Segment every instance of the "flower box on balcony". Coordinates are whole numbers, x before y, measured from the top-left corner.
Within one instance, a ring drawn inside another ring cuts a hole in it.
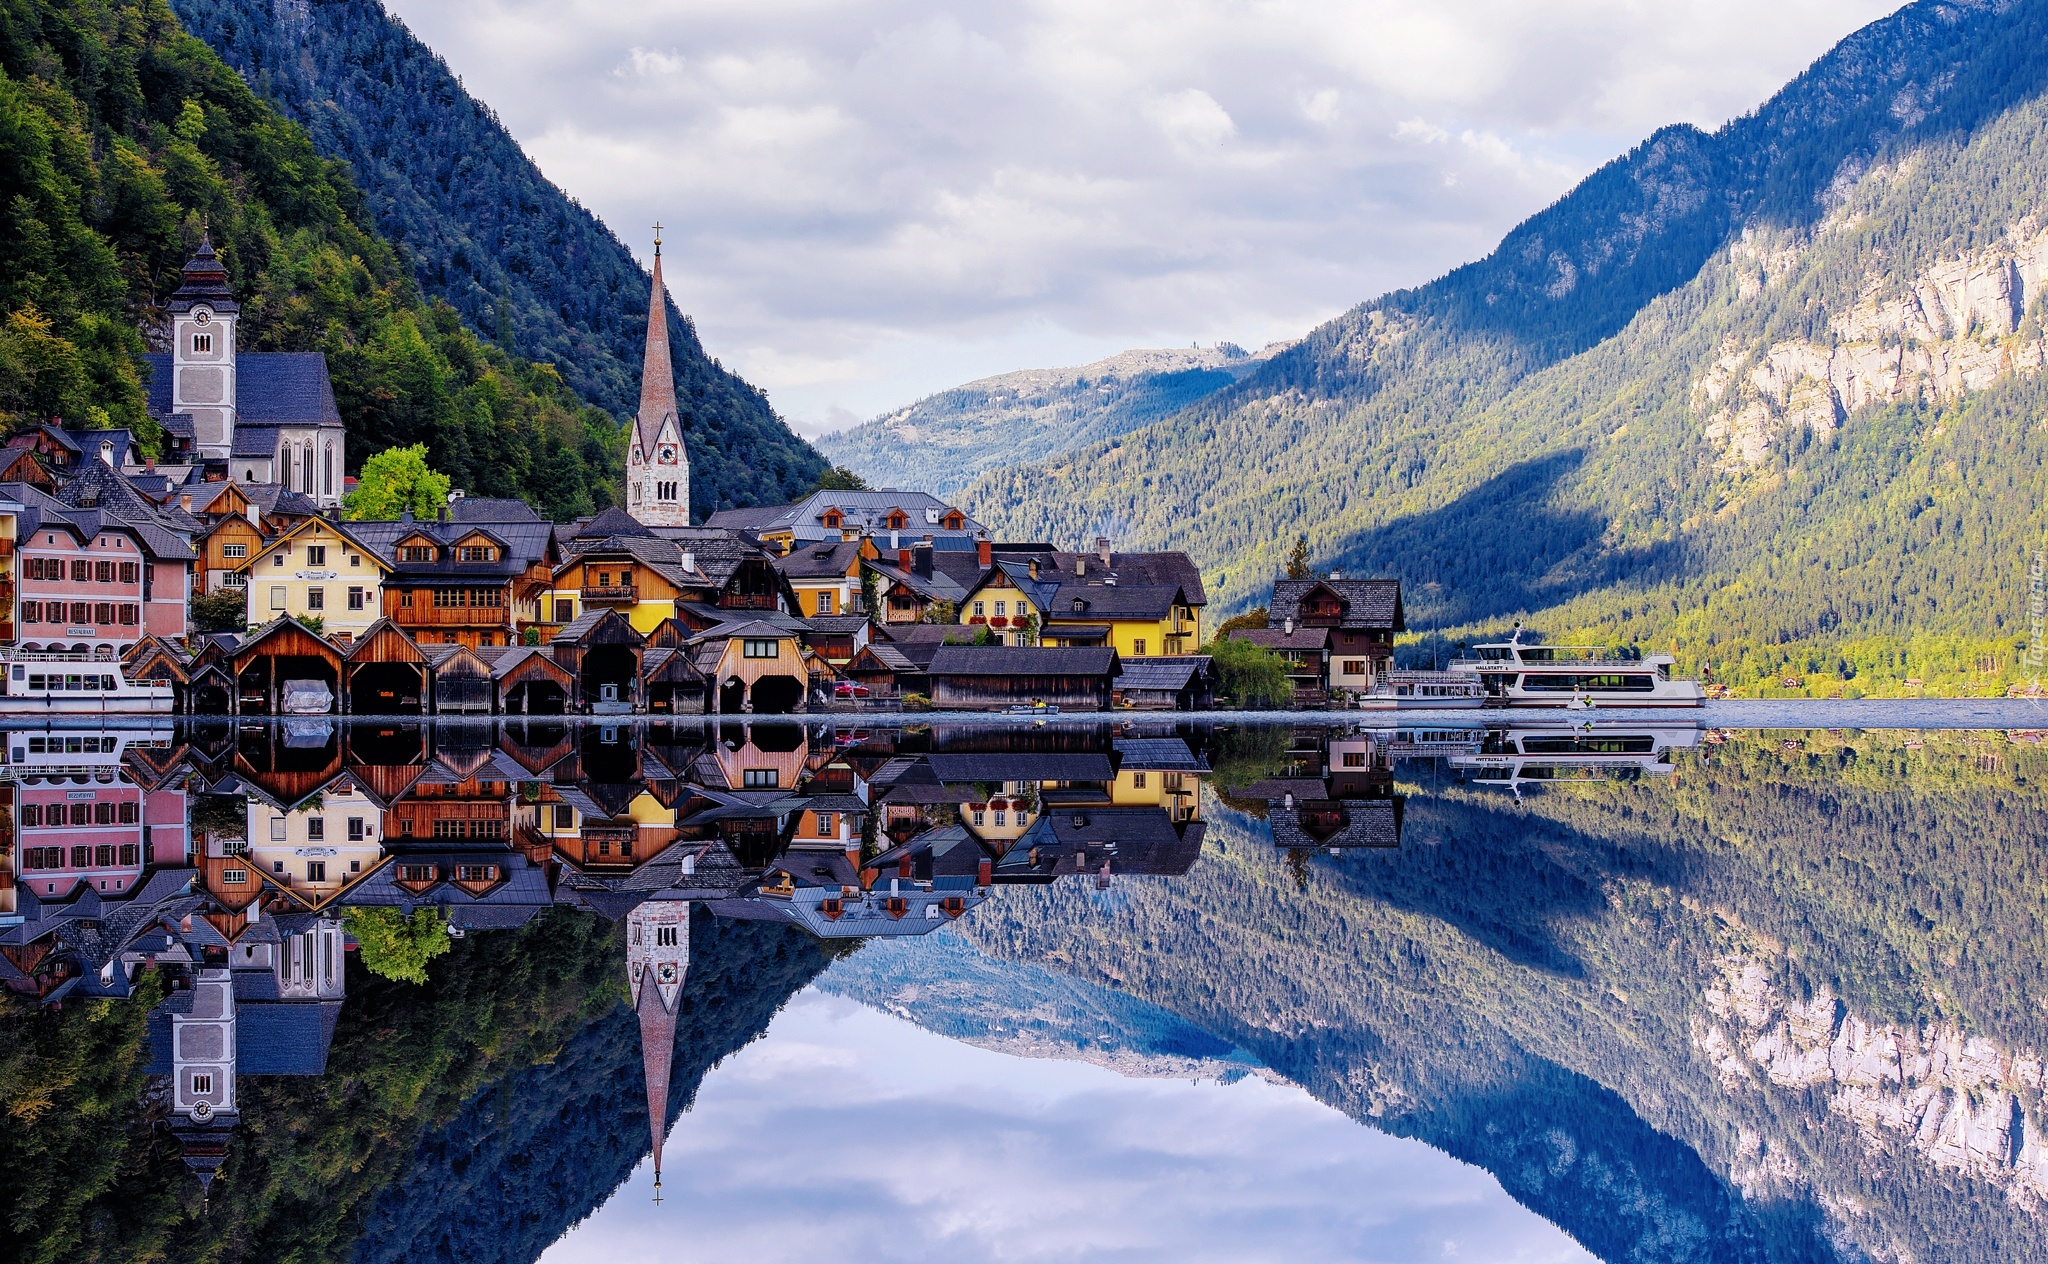
[[[972,617],[968,620],[970,625],[985,625],[988,621],[986,617],[977,615]]]
[[[1005,616],[995,616],[988,621],[990,626],[996,628],[1006,628],[1009,624],[1009,619]]]

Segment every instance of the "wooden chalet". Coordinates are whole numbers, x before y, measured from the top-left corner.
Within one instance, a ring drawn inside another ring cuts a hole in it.
[[[421,647],[395,623],[387,618],[378,620],[349,646],[345,659],[345,705],[351,714],[369,716],[424,715],[429,704],[432,668]]]
[[[640,685],[644,638],[618,609],[603,608],[583,614],[558,630],[548,647],[552,658],[568,672],[575,684],[569,703],[578,712],[599,714],[627,714],[639,709],[641,702]]]
[[[304,680],[324,682],[338,707],[342,693],[344,659],[338,649],[291,618],[278,618],[239,644],[226,659],[233,683],[230,705],[232,715],[280,715],[284,685],[290,681]]]
[[[167,683],[173,688],[174,711],[183,711],[187,704],[186,692],[191,682],[189,666],[180,652],[167,642],[155,636],[146,636],[127,651],[123,660],[123,671],[129,682],[145,684]]]
[[[495,688],[491,666],[482,659],[477,651],[460,644],[441,644],[421,647],[430,664],[433,707],[436,714],[458,714],[489,715],[494,711]]]
[[[691,653],[685,648],[651,647],[644,651],[641,678],[642,695],[647,712],[657,714],[702,713],[706,706],[707,680],[693,665]]]
[[[643,635],[692,604],[708,610],[795,613],[800,605],[794,589],[763,548],[736,532],[707,528],[668,528],[659,536],[618,509],[597,516],[559,544],[564,560],[554,568],[552,582],[540,604],[542,639],[595,609],[619,609]]]
[[[940,710],[996,710],[1040,704],[1078,711],[1107,710],[1112,706],[1114,682],[1123,671],[1119,654],[1110,647],[1027,648],[942,645],[934,654],[929,670],[932,704]]]
[[[19,483],[35,487],[43,492],[53,494],[57,488],[57,481],[47,462],[47,458],[39,454],[29,436],[23,436],[0,451],[0,482]]]
[[[558,715],[567,713],[575,687],[574,675],[559,663],[545,647],[522,646],[518,647],[480,650],[477,654],[490,664],[498,708],[504,715]]]

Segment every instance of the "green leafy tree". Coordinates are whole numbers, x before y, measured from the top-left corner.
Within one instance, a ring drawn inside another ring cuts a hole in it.
[[[1213,643],[1202,651],[1214,658],[1219,680],[1219,693],[1240,705],[1258,707],[1279,707],[1292,702],[1292,688],[1288,678],[1286,660],[1271,650],[1244,641],[1224,639]]]
[[[345,498],[345,516],[351,520],[390,520],[409,510],[416,518],[434,519],[448,503],[451,479],[429,467],[424,443],[403,447],[390,448],[369,458],[363,465],[356,489]]]
[[[1269,612],[1267,606],[1260,606],[1225,620],[1218,628],[1215,635],[1218,640],[1227,639],[1231,632],[1238,630],[1264,629],[1268,626]]]
[[[1300,580],[1312,578],[1307,534],[1299,535],[1286,560],[1285,568],[1287,579]]]
[[[866,491],[870,489],[865,480],[858,474],[844,465],[830,467],[821,475],[813,486],[812,491]]]
[[[189,600],[188,609],[193,630],[200,633],[241,632],[247,627],[247,597],[240,589],[224,588],[218,592],[193,597]]]
[[[426,963],[451,950],[446,920],[436,909],[417,908],[409,919],[397,909],[386,907],[351,907],[344,915],[345,926],[358,943],[363,966],[381,977],[417,984],[427,983]]]

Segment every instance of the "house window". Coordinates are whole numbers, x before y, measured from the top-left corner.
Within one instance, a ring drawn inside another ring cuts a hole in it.
[[[240,868],[228,868],[221,873],[221,881],[226,885],[244,885],[247,880],[248,870]]]
[[[139,563],[124,562],[119,564],[119,582],[126,584],[132,584],[139,581]]]
[[[566,804],[556,804],[554,808],[554,827],[558,830],[567,830],[573,828],[575,815],[573,808]]]
[[[272,563],[274,567],[282,568],[286,563],[286,554],[281,551],[272,555],[273,559]]]
[[[347,820],[347,838],[351,841],[362,841],[365,837],[365,823],[363,818],[350,816]]]
[[[324,882],[326,878],[326,865],[324,861],[308,861],[306,868],[306,877],[309,882]]]
[[[399,551],[401,562],[430,562],[434,560],[435,551],[432,547],[420,546],[403,546]]]
[[[1147,654],[1147,641],[1143,638],[1135,638],[1133,642],[1133,652],[1135,656],[1143,656]]]
[[[480,882],[495,881],[499,875],[499,868],[494,865],[484,865],[471,864],[456,866],[456,881]]]
[[[352,553],[348,555],[348,563],[351,568],[360,568],[361,564],[361,555]]]
[[[24,804],[20,810],[20,823],[23,828],[36,828],[41,826],[41,806],[34,804]]]
[[[437,868],[429,864],[406,864],[398,866],[397,880],[401,882],[431,882],[437,879]]]
[[[833,594],[829,592],[819,592],[816,598],[816,613],[820,616],[830,616],[833,612]]]
[[[231,543],[223,546],[222,557],[229,559],[237,559],[246,558],[248,550],[246,543]]]
[[[119,622],[126,626],[137,626],[139,617],[139,609],[137,605],[132,603],[124,603],[119,606]]]
[[[1347,675],[1365,675],[1367,668],[1365,660],[1343,660],[1343,672]]]
[[[558,623],[568,623],[574,621],[574,604],[572,600],[564,599],[556,599],[554,603],[554,621]]]
[[[273,817],[269,822],[270,841],[277,842],[285,841],[287,837],[287,823],[283,817]]]
[[[1007,812],[1002,810],[994,811],[993,818],[993,825],[999,828],[1006,826]]]
[[[404,589],[399,591],[399,605],[404,608],[410,608],[413,604],[413,592],[409,589]]]
[[[822,812],[817,815],[817,834],[821,837],[829,837],[833,834],[835,819],[834,814],[829,812]]]
[[[1143,772],[1133,772],[1133,787],[1137,789],[1144,789],[1147,785],[1147,774]]]
[[[1361,768],[1365,766],[1365,752],[1353,751],[1343,752],[1342,761],[1342,766],[1349,768]]]
[[[306,551],[306,562],[309,567],[323,567],[326,562],[326,547],[322,545],[308,545]]]
[[[26,623],[36,623],[41,622],[41,603],[37,601],[24,601],[21,606],[22,620]]]
[[[115,607],[114,603],[104,602],[95,603],[94,615],[95,614],[94,622],[103,625],[114,623],[116,618]]]
[[[94,565],[95,581],[101,583],[110,583],[115,581],[115,564],[111,561],[99,561]]]
[[[77,624],[85,624],[90,623],[92,614],[91,603],[81,602],[73,602],[69,604],[70,622]]]
[[[90,564],[87,560],[73,560],[71,567],[71,582],[80,583],[89,582]]]
[[[779,641],[772,639],[745,638],[743,642],[743,657],[751,659],[772,659],[778,656]]]
[[[366,598],[365,590],[359,586],[352,586],[348,589],[347,598],[347,608],[352,611],[360,611],[365,608]]]
[[[324,840],[324,818],[317,816],[310,816],[307,821],[307,839],[312,840]]]
[[[777,769],[767,768],[765,769],[743,769],[743,788],[778,788],[779,778]]]
[[[978,617],[986,615],[985,602],[978,600],[972,603],[972,614]]]
[[[984,826],[985,822],[985,813],[981,810],[977,810],[973,812],[973,825],[978,828]]]
[[[324,610],[324,588],[315,586],[307,589],[307,609],[314,611]]]
[[[473,546],[465,545],[459,549],[459,560],[463,562],[487,562],[495,560],[495,550],[488,546]]]

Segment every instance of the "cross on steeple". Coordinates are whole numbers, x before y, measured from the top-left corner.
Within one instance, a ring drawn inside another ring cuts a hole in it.
[[[664,226],[658,222],[653,225],[655,235],[654,242],[655,253],[658,257],[662,243],[661,232]]]

